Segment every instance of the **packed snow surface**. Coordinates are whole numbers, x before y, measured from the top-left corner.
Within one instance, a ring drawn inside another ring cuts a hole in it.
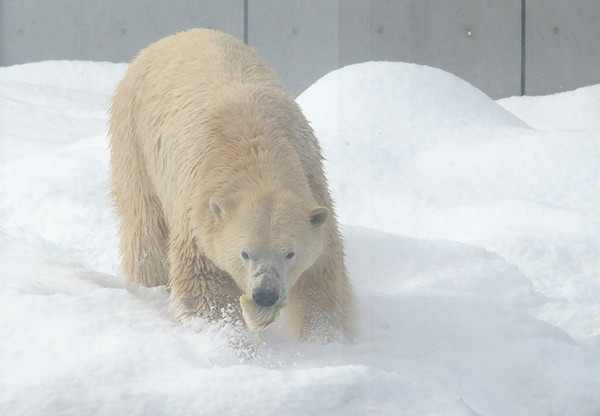
[[[108,161],[106,122],[111,92],[126,69],[124,64],[81,62],[46,62],[0,68],[0,378],[0,415],[306,415],[558,415],[593,416],[600,412],[600,85],[545,97],[514,97],[495,102],[469,84],[441,70],[405,63],[368,63],[346,67],[324,76],[297,99],[323,145],[328,176],[346,241],[347,263],[361,306],[359,329],[354,345],[297,343],[285,330],[285,316],[254,345],[234,323],[180,327],[172,320],[166,288],[139,288],[126,284],[119,271],[117,225],[107,193]]]

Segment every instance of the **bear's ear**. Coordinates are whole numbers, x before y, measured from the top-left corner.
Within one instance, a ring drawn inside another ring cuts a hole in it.
[[[212,197],[209,201],[210,206],[216,218],[222,219],[226,216],[229,211],[229,203],[225,200],[216,197]]]
[[[322,225],[327,219],[329,216],[329,210],[325,207],[321,206],[317,206],[310,211],[310,220],[313,225],[318,226]]]

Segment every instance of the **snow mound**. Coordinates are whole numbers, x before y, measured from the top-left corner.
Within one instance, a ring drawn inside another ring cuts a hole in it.
[[[3,87],[3,96],[7,85],[18,84],[24,89],[28,85],[36,88],[40,91],[44,91],[42,87],[49,87],[59,95],[66,94],[71,95],[75,90],[76,94],[85,91],[85,92],[109,95],[113,93],[116,83],[122,78],[129,64],[118,64],[106,62],[70,61],[67,66],[64,61],[46,61],[35,63],[31,63],[0,68],[0,81]]]
[[[321,142],[327,160],[326,169],[342,223],[418,238],[443,239],[481,247],[503,258],[524,272],[535,288],[551,300],[535,309],[536,315],[561,326],[572,335],[585,337],[600,333],[600,307],[591,294],[600,290],[600,282],[595,277],[600,269],[600,217],[600,136],[596,129],[580,130],[580,114],[587,115],[587,120],[599,120],[600,109],[594,104],[596,86],[547,98],[561,106],[566,130],[534,130],[470,85],[445,72],[423,66],[390,62],[358,64],[331,72],[305,91],[298,100]],[[544,114],[547,108],[545,99],[539,98],[540,107],[531,107],[530,113]],[[532,97],[523,97],[512,101],[528,103]],[[577,103],[569,110],[571,100]]]
[[[449,73],[436,68],[414,64],[395,62],[370,62],[348,66],[328,73],[311,86],[298,97],[297,101],[303,108],[312,109],[306,118],[321,130],[333,130],[352,131],[370,129],[378,129],[384,126],[388,129],[402,129],[433,125],[440,127],[448,125],[469,124],[488,126],[524,126],[523,122],[505,110],[483,93],[465,81]]]
[[[600,130],[600,84],[586,87],[571,91],[544,96],[509,97],[497,101],[500,105],[523,120],[532,127],[540,129],[583,129]]]
[[[123,75],[127,65],[123,64],[99,63],[75,61],[67,65],[59,60],[0,68],[0,134],[2,138],[0,145],[0,160],[12,161],[23,156],[34,154],[44,154],[49,151],[56,150],[67,144],[89,137],[106,134],[106,113],[110,103],[110,96],[117,82]],[[30,145],[26,147],[21,144],[26,139]]]
[[[298,101],[319,137],[328,160],[327,168],[336,202],[342,207],[341,222],[405,234],[467,241],[484,238],[491,233],[511,234],[526,227],[558,233],[575,227],[584,233],[600,224],[594,213],[600,206],[597,162],[600,156],[596,132],[576,132],[569,136],[559,132],[533,130],[471,85],[441,70],[419,65],[387,62],[372,62],[345,67],[325,75],[299,97]],[[356,199],[355,184],[360,184],[362,196]]]

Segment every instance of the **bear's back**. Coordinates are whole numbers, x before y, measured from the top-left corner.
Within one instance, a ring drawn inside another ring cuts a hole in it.
[[[302,163],[282,163],[287,169],[294,165],[300,166],[293,176],[299,178],[322,176],[320,150],[311,130],[292,96],[282,84],[276,74],[262,61],[254,50],[227,34],[207,29],[193,29],[166,38],[148,46],[135,59],[118,87],[114,97],[110,123],[111,143],[114,155],[134,153],[139,156],[156,193],[166,206],[176,199],[175,194],[210,193],[229,175],[229,169],[241,157],[247,157],[244,142],[258,136],[267,138],[278,148],[289,148],[290,157]],[[165,211],[172,212],[175,208],[164,206]]]
[[[142,82],[146,91],[156,89],[162,92],[170,92],[182,94],[194,91],[205,94],[216,93],[225,87],[237,84],[245,84],[262,85],[283,90],[285,89],[276,73],[265,64],[254,50],[230,35],[210,29],[193,29],[170,36],[150,45],[139,54],[132,64],[128,72],[137,83]]]

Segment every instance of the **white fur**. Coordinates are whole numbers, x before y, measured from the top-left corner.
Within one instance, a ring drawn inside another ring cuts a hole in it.
[[[242,294],[250,295],[252,273],[240,257],[242,247],[253,250],[264,264],[278,264],[289,312],[298,337],[321,340],[346,339],[353,335],[353,296],[344,265],[342,243],[322,166],[320,147],[301,111],[275,74],[263,63],[252,49],[226,34],[211,30],[195,29],[166,38],[144,49],[134,61],[116,90],[110,117],[112,191],[121,220],[122,271],[130,281],[147,286],[169,284],[174,308],[178,319],[195,316],[218,320],[221,310],[231,309],[241,317],[239,299]],[[284,255],[294,249],[293,261],[285,262]]]

